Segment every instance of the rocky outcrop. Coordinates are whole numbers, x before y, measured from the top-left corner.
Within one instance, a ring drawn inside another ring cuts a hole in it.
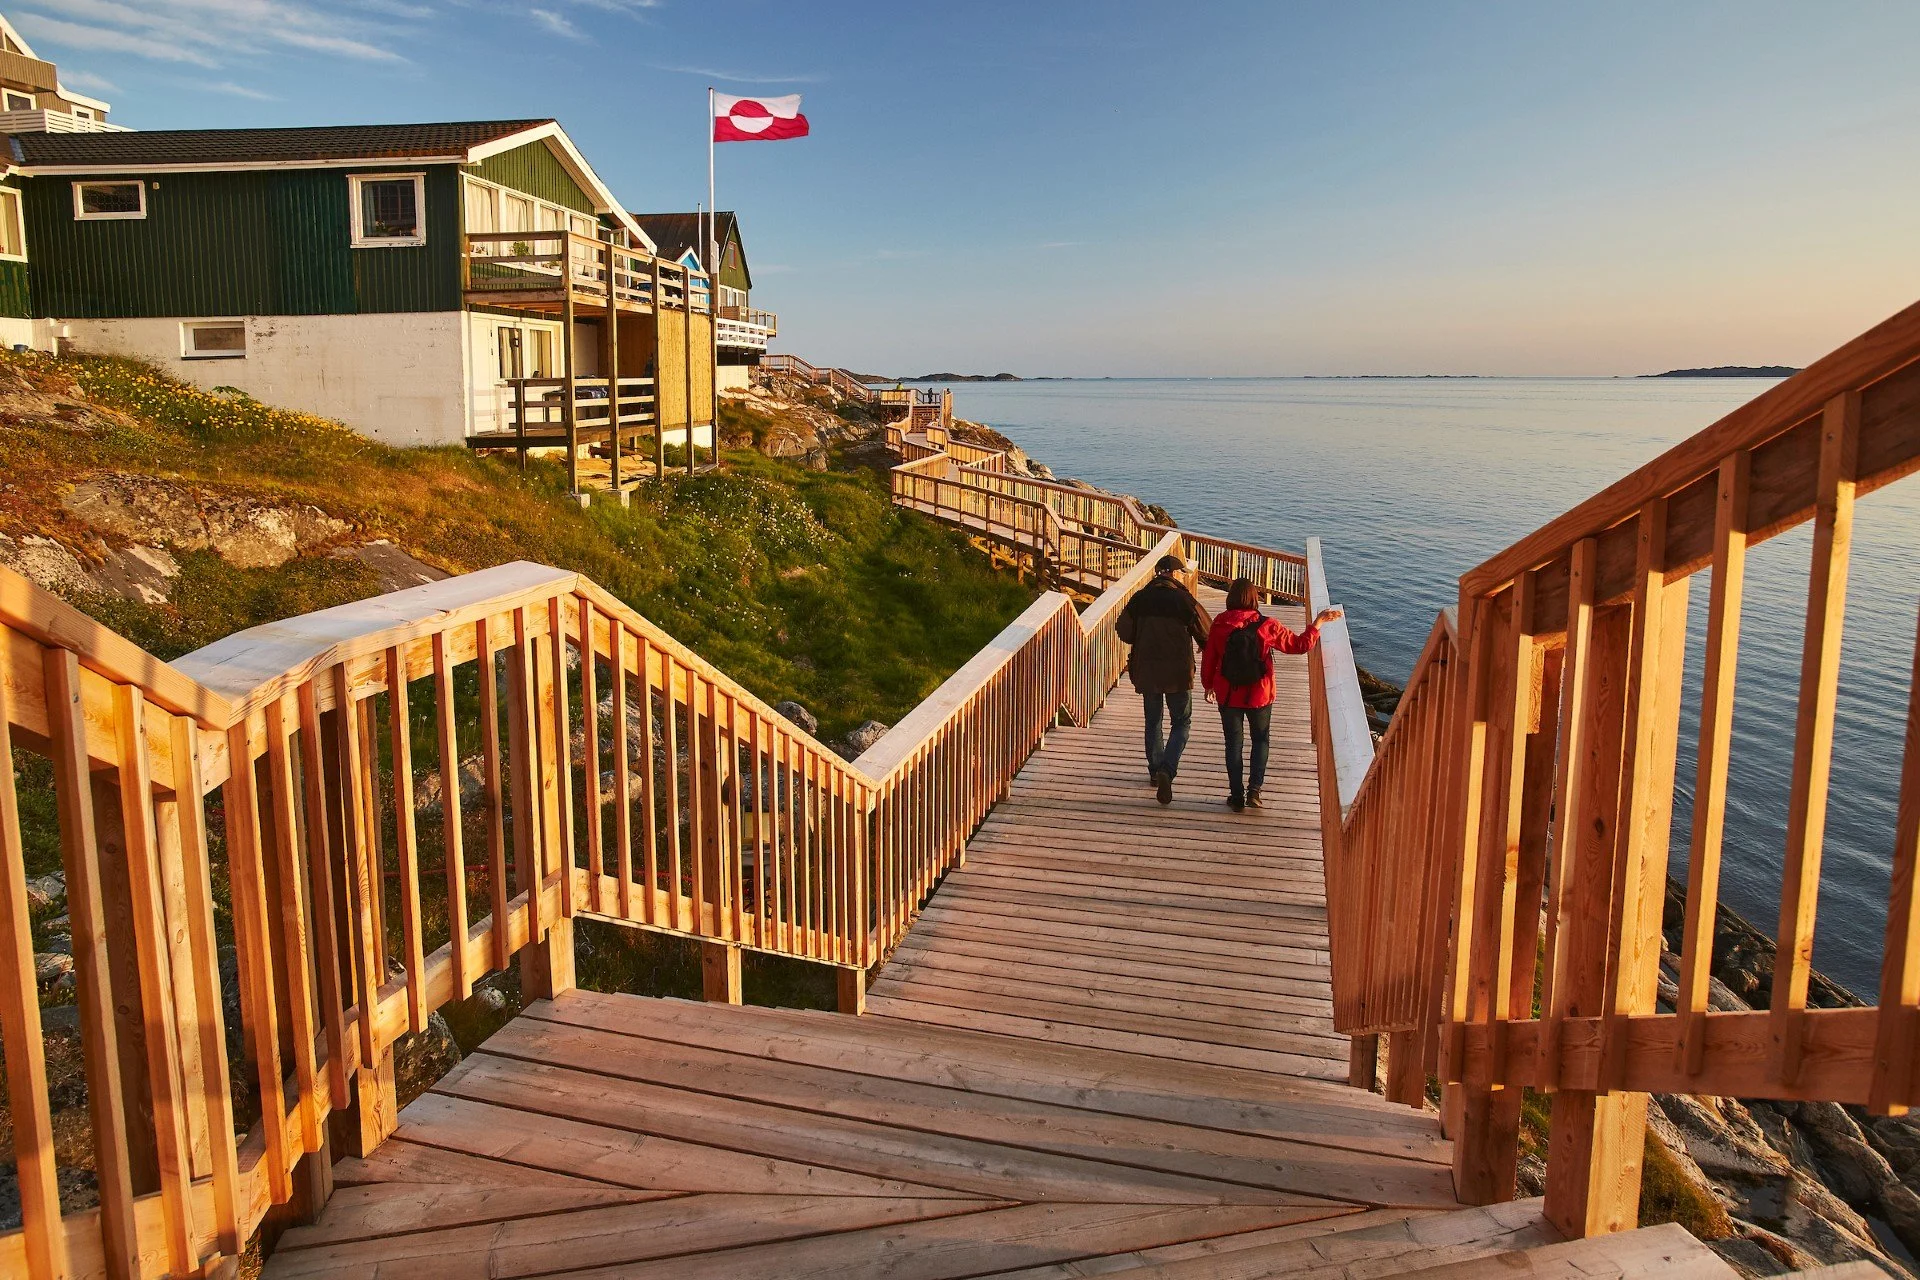
[[[447,572],[418,559],[389,540],[381,539],[355,546],[337,548],[330,554],[337,559],[353,559],[367,566],[373,571],[380,593],[385,593],[442,580],[450,576]]]
[[[62,499],[66,510],[97,530],[117,537],[184,550],[210,550],[238,568],[272,568],[349,531],[350,524],[308,504],[280,505],[143,476],[107,474],[80,482]]]

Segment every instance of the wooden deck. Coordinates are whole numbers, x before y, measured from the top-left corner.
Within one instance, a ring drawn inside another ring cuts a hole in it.
[[[367,1159],[339,1162],[337,1192],[318,1223],[286,1234],[267,1277],[663,1276],[684,1277],[1068,1277],[1145,1269],[1192,1276],[1234,1276],[1388,1274],[1554,1243],[1535,1202],[1460,1210],[1435,1118],[1345,1086],[1347,1042],[1331,1030],[1325,916],[1302,661],[1283,658],[1265,810],[1228,811],[1217,717],[1201,704],[1171,807],[1155,802],[1141,759],[1141,702],[1123,685],[1087,729],[1057,729],[1029,762],[872,987],[868,1017],[575,992],[535,1004],[402,1114],[398,1134]],[[1700,1248],[1683,1234],[1657,1261],[1670,1267]]]

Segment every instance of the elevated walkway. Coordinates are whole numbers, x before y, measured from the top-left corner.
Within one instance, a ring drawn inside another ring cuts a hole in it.
[[[1265,810],[1228,812],[1216,721],[1202,708],[1173,806],[1156,803],[1140,765],[1140,700],[1116,695],[1085,728],[1056,728],[1028,761],[873,983],[866,1017],[569,991],[536,1003],[400,1115],[398,1132],[368,1157],[339,1162],[333,1199],[315,1224],[288,1232],[264,1274],[271,1280],[324,1276],[962,1277],[1083,1275],[1147,1269],[1178,1275],[1297,1275],[1304,1261],[1377,1275],[1506,1254],[1558,1241],[1533,1202],[1467,1211],[1456,1202],[1437,1117],[1346,1086],[1347,1040],[1333,1032],[1314,752],[1307,732],[1305,660],[1283,658]],[[1731,1275],[1683,1232],[1657,1252],[1662,1274]]]

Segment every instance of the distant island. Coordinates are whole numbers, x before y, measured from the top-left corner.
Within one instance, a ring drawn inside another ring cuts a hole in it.
[[[1721,366],[1708,368],[1695,368],[1671,370],[1663,373],[1638,376],[1653,378],[1784,378],[1801,372],[1797,368],[1785,366]]]
[[[1025,380],[1009,372],[1002,372],[991,375],[977,374],[961,374],[949,372],[942,372],[897,379],[901,381],[926,382],[1013,382]]]

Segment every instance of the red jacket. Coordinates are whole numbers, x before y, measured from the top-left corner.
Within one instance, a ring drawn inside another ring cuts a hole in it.
[[[1297,655],[1307,653],[1318,639],[1318,628],[1312,624],[1297,635],[1271,617],[1263,617],[1259,625],[1267,671],[1258,685],[1234,687],[1221,675],[1220,668],[1228,636],[1235,630],[1250,623],[1258,614],[1257,609],[1226,610],[1213,620],[1202,660],[1202,684],[1221,706],[1255,709],[1271,705],[1275,696],[1271,657],[1274,652]]]

